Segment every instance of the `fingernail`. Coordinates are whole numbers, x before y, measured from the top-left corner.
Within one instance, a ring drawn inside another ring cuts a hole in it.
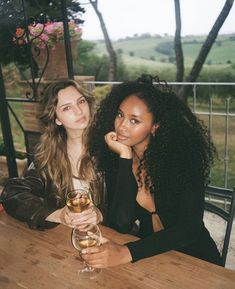
[[[85,250],[84,248],[81,252],[82,254],[86,254],[87,252],[86,248]]]

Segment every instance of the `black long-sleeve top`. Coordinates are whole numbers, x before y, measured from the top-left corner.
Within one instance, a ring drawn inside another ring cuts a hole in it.
[[[140,229],[137,235],[142,239],[126,244],[130,251],[134,263],[137,260],[155,255],[174,249],[213,263],[221,265],[221,259],[215,243],[209,234],[203,223],[204,201],[204,188],[201,184],[196,184],[190,174],[184,170],[177,172],[185,175],[179,177],[184,183],[179,182],[178,186],[174,185],[178,183],[170,178],[173,176],[177,177],[177,173],[169,174],[169,178],[160,183],[159,189],[163,192],[160,194],[155,190],[154,195],[156,210],[164,226],[164,230],[153,233],[151,214],[137,203],[136,198],[138,189],[136,181],[132,171],[132,160],[119,158],[119,169],[115,172],[111,170],[106,171],[107,200],[108,212],[107,220],[110,226],[122,233],[131,233],[135,222],[138,219],[140,223]]]

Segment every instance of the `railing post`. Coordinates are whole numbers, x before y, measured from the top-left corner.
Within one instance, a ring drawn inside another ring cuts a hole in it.
[[[193,87],[193,112],[196,112],[196,84],[194,84]]]
[[[12,134],[11,127],[8,110],[7,105],[5,90],[5,88],[3,79],[2,68],[0,64],[0,111],[1,125],[3,137],[4,144],[6,149],[7,164],[8,168],[9,177],[13,177],[18,176],[16,161],[15,155],[15,151],[14,147]]]
[[[225,188],[227,188],[228,184],[228,165],[229,159],[228,142],[229,124],[229,114],[230,98],[227,98],[226,101],[226,111],[225,122],[225,137],[224,154],[224,174]]]

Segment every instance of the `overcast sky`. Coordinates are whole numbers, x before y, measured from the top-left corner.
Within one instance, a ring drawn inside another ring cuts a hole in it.
[[[162,35],[166,34],[174,35],[175,27],[174,0],[99,0],[99,9],[103,16],[110,38],[114,40],[128,36],[133,36],[135,33],[140,34],[145,33],[158,34]],[[211,28],[224,4],[226,0],[181,0],[182,35],[195,34],[207,34]],[[98,19],[90,4],[82,6],[87,10],[83,17],[84,22],[83,27],[83,39],[103,39],[103,36]],[[235,4],[234,4],[223,26],[220,31],[220,33],[231,33],[235,32]],[[88,3],[88,0],[81,0],[80,3]]]

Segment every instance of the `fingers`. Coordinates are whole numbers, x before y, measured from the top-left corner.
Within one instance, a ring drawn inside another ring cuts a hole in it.
[[[90,208],[81,213],[74,214],[73,218],[71,219],[71,223],[72,225],[76,225],[78,226],[87,223],[97,224],[98,222],[98,216],[96,211],[92,208]]]
[[[62,210],[61,215],[61,223],[63,223],[63,224],[73,228],[73,227],[78,226],[76,227],[83,228],[84,226],[84,224],[97,224],[102,221],[103,217],[102,214],[97,207],[96,208],[93,204],[87,209],[80,213],[74,213],[69,210],[66,205]]]
[[[74,227],[75,226],[79,227],[77,228],[82,228],[84,224],[97,224],[102,221],[103,217],[99,209],[94,206],[91,206],[91,207],[80,213],[71,213],[67,216],[66,223]]]
[[[104,244],[110,242],[108,239],[102,236],[101,239],[101,244]]]
[[[96,246],[87,248],[82,250],[81,253],[86,255],[87,254],[91,255],[90,254],[100,253],[104,251],[104,249],[102,245],[98,246]]]
[[[107,144],[111,141],[117,141],[117,134],[116,133],[112,131],[112,132],[107,133],[105,136],[105,140]]]
[[[105,258],[104,249],[102,245],[100,246],[87,248],[87,249],[82,250],[81,255],[82,259],[89,265],[95,268],[104,268],[105,266]]]

